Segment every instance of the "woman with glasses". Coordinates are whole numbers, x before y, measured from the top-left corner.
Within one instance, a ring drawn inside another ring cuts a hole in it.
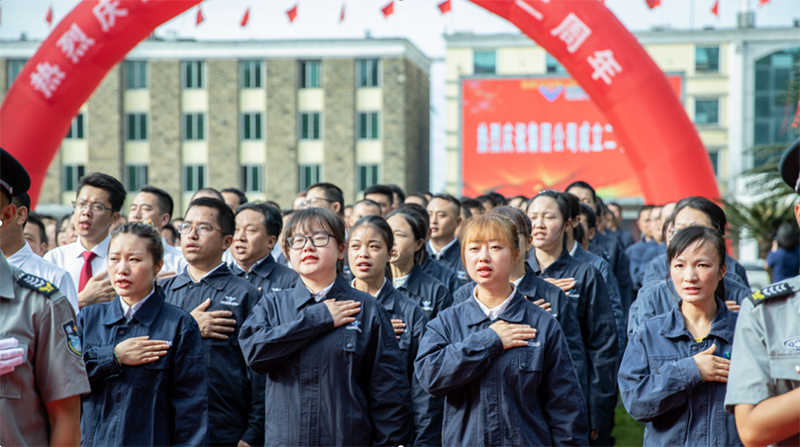
[[[372,296],[351,287],[339,270],[346,251],[344,221],[338,214],[323,208],[310,208],[294,212],[285,226],[283,244],[301,281],[295,289],[270,293],[261,300],[243,326],[238,339],[249,366],[259,374],[267,375],[266,394],[266,412],[269,416],[265,435],[266,445],[396,445],[408,443],[413,432],[410,386],[405,368],[398,360],[402,357],[389,315]]]

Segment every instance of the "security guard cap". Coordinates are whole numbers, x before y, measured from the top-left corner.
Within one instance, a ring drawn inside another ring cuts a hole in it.
[[[798,138],[787,148],[783,154],[779,164],[779,171],[783,181],[795,190],[800,195],[800,138]]]
[[[30,187],[31,181],[26,169],[9,153],[0,147],[0,190],[9,197],[9,200],[15,196],[25,193]]]

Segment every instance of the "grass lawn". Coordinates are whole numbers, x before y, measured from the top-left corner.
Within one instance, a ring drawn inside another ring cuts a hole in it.
[[[628,447],[641,447],[643,444],[643,439],[644,425],[632,419],[628,414],[623,406],[620,403],[615,409],[615,425],[612,433],[616,441],[614,445]]]

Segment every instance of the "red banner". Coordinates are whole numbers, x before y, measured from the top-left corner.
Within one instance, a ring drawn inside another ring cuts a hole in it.
[[[461,84],[462,195],[475,196],[492,189],[506,196],[520,195],[531,196],[545,189],[564,190],[572,181],[583,180],[594,186],[601,195],[612,197],[630,197],[643,195],[638,178],[612,125],[574,79],[562,78],[516,78],[464,79]],[[678,98],[682,97],[683,79],[682,75],[670,75],[669,80]]]

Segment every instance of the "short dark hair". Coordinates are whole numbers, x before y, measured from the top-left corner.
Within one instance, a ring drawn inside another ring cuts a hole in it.
[[[492,208],[497,207],[498,205],[494,197],[493,197],[489,195],[481,195],[483,196],[479,196],[474,200],[476,200],[482,204],[486,209],[486,203],[490,204]]]
[[[376,202],[370,199],[362,199],[354,204],[353,207],[354,209],[355,205],[357,205],[361,203],[365,203],[371,206],[373,206],[377,208],[380,214],[382,213],[382,209],[380,205]]]
[[[170,195],[164,190],[150,185],[146,185],[141,188],[139,192],[148,193],[156,196],[158,204],[159,209],[162,214],[169,214],[171,219],[174,207],[174,202]]]
[[[427,197],[424,193],[418,192],[417,193],[413,193],[406,196],[406,198],[411,197],[415,197],[421,199],[424,203],[426,207],[428,203],[429,202]]]
[[[576,181],[567,186],[566,190],[564,191],[569,191],[572,187],[577,187],[589,190],[591,192],[593,199],[594,202],[597,203],[597,196],[595,191],[593,187],[586,182],[584,181]]]
[[[469,207],[463,206],[461,206],[460,211],[460,213],[464,215],[465,219],[466,220],[470,219],[473,215]]]
[[[176,240],[179,240],[180,236],[176,229],[175,228],[171,223],[166,224],[162,229],[162,236],[163,234],[164,229],[165,230],[171,233],[171,242],[169,239],[168,241],[172,246]]]
[[[727,224],[726,216],[724,210],[712,201],[704,197],[695,196],[691,196],[683,199],[678,202],[672,214],[676,217],[679,212],[685,208],[690,208],[701,212],[707,215],[714,229],[724,237]]]
[[[486,195],[491,197],[495,200],[496,206],[505,206],[507,205],[507,201],[505,197],[499,193],[495,191],[491,191],[491,192],[486,193]]]
[[[277,202],[271,200],[263,202],[266,204],[274,208],[278,211],[280,212],[282,210],[280,206]]]
[[[481,214],[485,214],[486,210],[482,203],[480,201],[466,197],[461,199],[461,203],[462,207],[465,207],[471,210],[472,209],[477,208],[481,210]]]
[[[267,231],[267,234],[271,236],[279,236],[283,227],[283,221],[279,211],[273,207],[264,203],[254,203],[250,202],[239,206],[236,211],[236,215],[247,210],[251,210],[262,214],[264,217],[263,223]]]
[[[641,216],[641,214],[646,211],[650,212],[649,211],[655,206],[651,204],[646,204],[640,208],[638,214],[640,218]]]
[[[322,189],[326,198],[332,202],[339,203],[340,207],[339,214],[343,216],[344,208],[344,199],[342,190],[334,184],[325,182],[320,182],[312,185],[306,190],[309,191],[313,189],[318,188]]]
[[[240,206],[245,204],[249,201],[244,193],[244,192],[236,188],[230,187],[221,190],[221,193],[226,193],[226,192],[235,194],[238,197]]]
[[[427,232],[430,226],[430,217],[425,207],[418,204],[412,203],[404,203],[397,209],[407,209],[419,215],[423,218],[425,224],[426,232],[426,238],[427,236]]]
[[[204,207],[218,210],[217,223],[220,227],[220,229],[224,235],[234,235],[235,231],[235,215],[228,205],[223,201],[218,199],[206,197],[202,197],[191,201],[187,209],[187,214],[192,207]]]
[[[800,243],[800,241],[798,237],[797,226],[789,223],[783,223],[778,227],[776,239],[778,246],[788,251],[792,251],[796,249]]]
[[[582,202],[580,204],[580,210],[581,208],[580,214],[586,218],[587,226],[590,229],[595,229],[597,224],[597,218],[596,214],[592,208],[588,205]]]
[[[80,192],[84,186],[89,186],[104,190],[109,193],[109,200],[113,212],[119,212],[124,204],[126,197],[126,191],[123,185],[115,178],[106,174],[98,172],[94,172],[82,177],[77,187],[76,193],[76,197],[79,196]]]
[[[48,238],[46,230],[46,227],[43,222],[37,214],[29,212],[25,225],[33,225],[37,227],[40,234],[40,238],[42,242],[48,243]]]
[[[378,194],[383,195],[388,198],[389,205],[393,204],[394,200],[393,193],[392,189],[384,185],[376,184],[369,187],[364,190],[364,197],[370,194]]]
[[[31,200],[29,194],[27,192],[14,196],[11,202],[14,205],[18,208],[25,207],[28,211],[29,216],[32,212],[31,207]]]
[[[431,200],[435,199],[439,199],[444,200],[451,203],[451,204],[455,205],[456,209],[456,216],[460,216],[461,206],[461,202],[453,196],[449,194],[445,193],[434,194]]]
[[[394,184],[385,185],[390,188],[393,192],[393,193],[398,195],[399,202],[402,203],[404,202],[406,196],[404,192],[398,185]]]
[[[213,188],[209,187],[205,187],[198,190],[193,194],[192,199],[193,200],[194,200],[196,196],[202,192],[207,193],[213,195],[220,200],[224,202],[224,198],[221,193],[217,190]]]

